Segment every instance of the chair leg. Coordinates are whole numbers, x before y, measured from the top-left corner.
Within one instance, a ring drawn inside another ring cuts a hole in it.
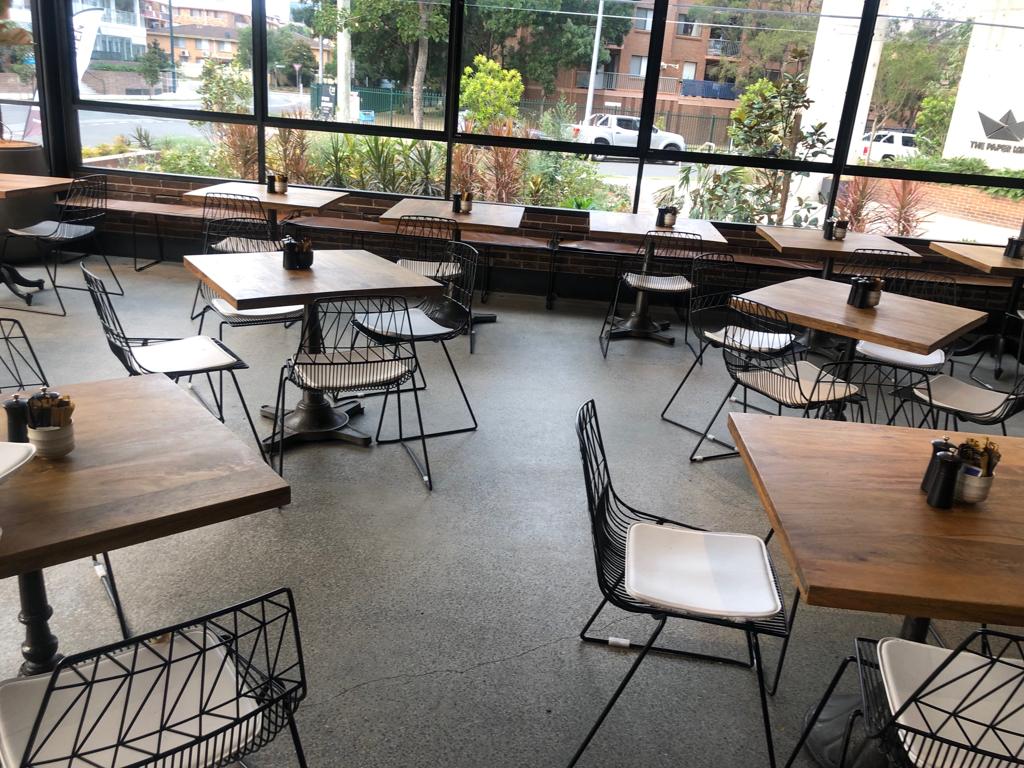
[[[304,752],[299,735],[293,712],[288,711],[288,724],[296,754],[296,758],[300,768],[308,768]]]
[[[421,409],[417,391],[414,386],[412,390],[414,400],[419,431],[421,438],[421,446],[423,454],[423,467],[420,466],[407,442],[403,441],[403,446],[414,462],[419,470],[428,489],[432,491],[432,477],[429,462],[426,439],[424,432]]]
[[[710,432],[721,411],[729,400],[738,385],[734,380],[727,393],[709,421],[706,428],[701,435],[701,438],[689,456],[691,462],[696,462],[728,458],[734,457],[739,455],[737,451],[733,450],[708,456],[698,456],[697,453],[704,441],[713,438]]]
[[[62,299],[57,282],[57,276],[56,257],[54,256],[54,263],[52,273],[51,271],[49,261],[51,254],[47,253],[47,249],[38,238],[36,240],[37,252],[53,288],[60,310],[58,313],[40,313],[43,314],[50,314],[63,317],[67,315],[67,311]]]
[[[92,555],[93,566],[115,611],[116,616],[123,639],[129,639],[131,634],[119,595],[110,558],[108,552],[102,552],[102,561],[96,555]]]
[[[656,617],[657,625],[641,651],[636,658],[589,732],[569,763],[569,768],[576,765],[607,716],[630,681],[665,626],[666,618],[664,615]]]
[[[545,304],[547,310],[552,310],[555,302],[556,296],[557,262],[557,248],[550,248],[547,289]]]
[[[284,422],[286,378],[287,366],[281,368],[279,383],[275,405],[274,422],[271,440],[272,447],[276,439],[276,447],[278,462],[277,470],[279,475],[283,477],[284,442],[285,430]]]
[[[787,633],[783,640],[779,655],[775,672],[772,682],[768,690],[769,696],[774,696],[778,687],[788,648],[800,600],[800,592],[798,587],[794,592],[793,605],[787,620]],[[773,528],[765,538],[766,543],[773,536],[774,530]]]
[[[269,458],[264,449],[242,392],[236,375],[234,371],[230,370],[228,372],[231,378],[247,421],[261,456],[265,462],[270,463]],[[223,387],[223,379],[221,379],[221,387]]]
[[[599,338],[599,342],[601,346],[603,357],[607,357],[608,350],[611,338],[611,334],[614,328],[614,319],[618,304],[621,287],[621,281],[619,281],[616,286],[615,292],[609,306],[606,316],[604,320]]]
[[[817,723],[824,709],[849,665],[856,660],[852,655],[842,661],[830,682],[824,694],[819,701],[805,726],[784,767],[790,768],[806,742],[811,732]]]
[[[763,662],[760,651],[760,646],[757,634],[748,632],[748,641],[752,655],[757,677],[762,715],[769,761],[769,768],[775,768],[776,763],[767,698],[767,690],[765,680]]]

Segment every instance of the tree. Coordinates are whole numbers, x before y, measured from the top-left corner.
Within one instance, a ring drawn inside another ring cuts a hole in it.
[[[156,40],[150,42],[144,54],[138,57],[139,71],[141,76],[148,86],[152,98],[154,86],[160,81],[162,72],[170,67],[170,58],[160,47]]]
[[[466,67],[461,80],[460,107],[467,112],[467,120],[471,120],[485,132],[490,132],[491,126],[503,120],[514,120],[518,117],[520,100],[524,90],[521,74],[515,69],[503,69],[499,63],[482,55],[478,55],[474,58],[472,67]]]
[[[923,98],[915,120],[916,142],[919,152],[923,155],[931,157],[941,157],[950,125],[956,100],[956,90],[939,86],[932,89],[931,93]]]
[[[268,71],[276,72],[278,64],[284,69],[286,82],[297,85],[293,65],[297,63],[302,65],[305,81],[309,82],[318,64],[310,46],[310,40],[303,33],[302,29],[293,25],[277,29],[267,29],[267,61]],[[239,40],[238,51],[235,61],[243,68],[252,68],[252,27],[246,27],[239,30]]]

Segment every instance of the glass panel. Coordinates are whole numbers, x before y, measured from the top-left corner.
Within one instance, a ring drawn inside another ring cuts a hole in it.
[[[270,86],[270,115],[437,130],[443,129],[448,40],[449,4],[438,0],[354,0],[347,20],[339,15],[335,0],[306,0],[290,3],[290,24],[268,29],[268,75]],[[345,78],[338,78],[339,62]]]
[[[445,145],[441,142],[402,139],[398,138],[280,128],[266,130],[266,151],[268,168],[276,173],[287,173],[290,183],[294,183],[439,197],[443,195],[445,174]]]
[[[31,11],[29,0],[13,0],[0,23],[0,96],[5,99],[33,101],[37,100],[36,85],[36,67],[33,43]],[[5,118],[4,123],[13,128],[10,121]]]
[[[676,20],[675,34],[666,34],[661,55],[661,77],[656,115],[659,125],[680,135],[671,144],[711,152],[825,161],[829,158],[838,129],[863,4],[858,0],[757,0],[744,0],[707,6],[672,0],[668,13],[669,20]]]
[[[1024,101],[1012,75],[1024,68],[1024,4],[991,0],[968,4],[948,1],[927,5],[903,0],[883,5],[887,12],[878,19],[857,117],[858,134],[863,133],[863,140],[852,144],[849,162],[876,165],[884,163],[923,170],[1024,175]],[[871,136],[884,136],[883,146],[871,141]]]
[[[479,199],[489,201],[566,208],[623,211],[630,211],[636,183],[637,163],[633,161],[619,162],[597,162],[575,154],[501,147],[486,147],[458,144],[453,149],[452,170],[452,190],[473,190]]]
[[[650,164],[644,167],[644,193],[641,197],[641,209],[655,210],[659,205],[676,205],[682,214],[693,218],[736,222],[821,227],[832,175],[826,174],[700,164],[683,164],[660,180],[660,184],[648,186],[648,177],[652,170]]]
[[[640,116],[650,36],[643,28],[653,10],[638,8],[632,1],[564,0],[542,3],[509,3],[502,0],[468,0],[462,49],[463,76],[461,85],[459,131],[550,139],[574,125],[568,136],[580,142],[635,145],[635,137],[618,136],[595,125],[601,114]],[[554,131],[549,119],[556,113],[563,127]]]
[[[126,169],[187,175],[250,179],[257,178],[257,134],[254,126],[222,123],[200,122],[154,117],[125,115],[92,111],[80,111],[78,120],[82,146],[83,164],[89,167]]]
[[[189,0],[183,3],[164,0],[73,0],[73,19],[79,92],[82,99],[249,114],[253,111],[252,60],[252,21],[248,4],[230,0]]]
[[[1024,191],[992,187],[981,187],[843,176],[837,196],[837,216],[850,220],[853,230],[945,240],[1005,244],[1008,237],[1017,235],[1024,220]]]

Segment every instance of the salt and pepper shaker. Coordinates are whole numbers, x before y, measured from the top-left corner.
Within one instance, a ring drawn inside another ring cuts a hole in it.
[[[268,193],[274,193],[276,190],[276,175],[272,172],[268,170],[266,176],[266,189]]]
[[[459,191],[452,194],[452,211],[455,213],[462,213],[462,195]]]
[[[16,394],[2,403],[6,414],[7,424],[7,441],[14,443],[28,443],[28,406],[27,401],[21,399],[20,395]]]
[[[468,214],[472,212],[474,199],[474,195],[472,191],[467,191],[463,197],[461,212]]]
[[[833,240],[836,221],[837,220],[833,217],[825,220],[823,227],[823,235],[825,240]]]
[[[920,487],[922,491],[927,493],[933,482],[938,469],[938,460],[937,455],[941,452],[948,452],[951,447],[948,436],[941,439],[936,439],[931,441],[931,454],[929,462]]]
[[[844,241],[847,234],[849,223],[847,220],[838,220],[834,223],[833,234],[834,240]]]
[[[1024,237],[1010,237],[1004,250],[1004,257],[1011,259],[1024,259]]]
[[[936,454],[938,465],[932,482],[927,492],[927,502],[932,508],[945,509],[951,508],[954,502],[956,485],[961,466],[963,462],[957,454],[949,451],[942,451]]]

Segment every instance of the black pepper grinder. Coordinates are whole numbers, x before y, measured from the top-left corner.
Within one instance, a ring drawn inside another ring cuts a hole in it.
[[[452,209],[454,213],[462,213],[462,193],[457,192],[452,195]]]
[[[266,176],[266,191],[269,193],[274,193],[276,190],[276,175],[272,172],[268,170]]]
[[[7,425],[7,441],[14,443],[28,443],[28,403],[15,393],[12,398],[3,402],[3,407],[6,413]]]
[[[962,462],[958,455],[950,451],[943,451],[936,454],[938,466],[927,496],[927,502],[932,508],[947,509],[953,506],[956,485]]]
[[[929,462],[920,487],[922,491],[927,493],[933,482],[936,473],[938,469],[938,461],[937,454],[944,451],[949,451],[951,447],[948,436],[941,439],[936,439],[931,441],[931,454]]]

